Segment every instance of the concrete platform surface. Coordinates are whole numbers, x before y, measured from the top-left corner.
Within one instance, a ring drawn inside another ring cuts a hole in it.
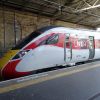
[[[0,100],[100,100],[100,61],[95,61],[97,62],[88,63],[86,64],[73,67],[65,68],[48,72],[46,72],[38,74],[28,76],[19,78],[6,81],[0,82]]]

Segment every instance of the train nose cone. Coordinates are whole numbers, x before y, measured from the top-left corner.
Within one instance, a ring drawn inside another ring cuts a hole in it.
[[[1,59],[0,57],[0,80],[2,76],[2,71],[5,67],[6,65],[7,67],[7,64],[10,60],[19,50],[11,50],[6,53],[5,54]]]
[[[22,60],[14,60],[16,61],[11,61],[3,68],[1,72],[3,79],[9,79],[16,78],[27,75],[30,73],[28,72],[20,72],[16,71],[16,68],[17,64]]]

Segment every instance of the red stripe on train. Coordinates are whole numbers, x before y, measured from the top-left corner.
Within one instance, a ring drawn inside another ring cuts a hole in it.
[[[70,37],[69,40],[72,44],[72,49],[88,49],[89,47],[89,40],[84,38],[82,38]],[[25,47],[24,50],[29,49],[33,49],[37,47],[41,42],[45,40],[50,36],[54,34],[55,34],[57,33],[52,33],[50,34],[45,36],[39,39]],[[59,32],[58,36],[59,34],[59,39],[57,43],[55,44],[44,44],[47,45],[52,45],[56,46],[61,47],[63,48],[64,46],[65,34],[60,34]],[[96,39],[94,40],[95,44],[94,42],[95,46],[96,50],[98,48],[100,48],[100,40]],[[67,42],[66,47],[66,48],[70,48],[69,44]]]
[[[18,72],[15,70],[17,65],[20,61],[21,60],[14,60],[16,61],[12,61],[7,64],[2,71],[2,77],[5,79],[9,79],[14,78],[17,77],[15,78],[19,77],[24,76],[29,74],[31,72]]]

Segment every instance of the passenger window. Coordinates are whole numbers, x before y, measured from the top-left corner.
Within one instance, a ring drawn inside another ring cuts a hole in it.
[[[47,39],[46,44],[54,44],[58,42],[58,38],[59,38],[58,34],[54,35],[52,37],[48,38],[48,41]]]
[[[40,46],[46,44],[46,40],[45,40],[41,42],[40,42],[38,46]]]

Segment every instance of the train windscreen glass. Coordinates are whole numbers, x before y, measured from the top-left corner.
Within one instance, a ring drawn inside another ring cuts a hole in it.
[[[12,50],[21,49],[22,48],[35,38],[41,34],[40,32],[34,32],[32,33],[20,42],[14,47],[13,46]]]

